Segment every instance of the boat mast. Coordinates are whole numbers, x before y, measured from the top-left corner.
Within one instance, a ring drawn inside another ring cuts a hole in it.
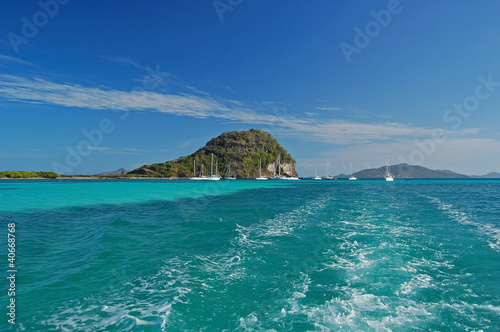
[[[278,157],[278,174],[279,178],[281,176],[280,173],[281,169],[281,165],[280,154]]]
[[[389,162],[390,154],[390,150],[388,149],[387,161],[386,170],[386,176],[389,176],[390,174],[390,167]]]
[[[211,155],[211,163],[210,174],[212,177],[213,173],[213,152]]]

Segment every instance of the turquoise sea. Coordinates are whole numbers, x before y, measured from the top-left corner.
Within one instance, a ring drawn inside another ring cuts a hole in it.
[[[258,181],[244,180],[211,182],[172,180],[0,180],[0,250],[3,254],[0,331],[500,331],[500,180],[397,180],[391,184],[381,181]],[[16,325],[8,324],[8,226],[15,222]]]

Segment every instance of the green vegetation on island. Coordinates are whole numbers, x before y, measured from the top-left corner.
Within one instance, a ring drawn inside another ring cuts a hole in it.
[[[170,161],[148,165],[144,165],[128,173],[128,175],[155,177],[187,178],[199,175],[202,167],[205,175],[209,175],[210,171],[211,155],[214,155],[213,173],[217,165],[217,173],[223,176],[235,176],[239,178],[254,178],[259,176],[259,165],[262,161],[262,176],[270,176],[280,171],[282,175],[298,176],[294,165],[295,161],[291,156],[277,141],[271,134],[261,130],[252,129],[247,131],[239,131],[227,132],[215,138],[211,139],[208,143],[193,154]],[[281,169],[276,168],[280,157]],[[193,170],[194,163],[197,167],[194,174]]]
[[[61,177],[61,175],[57,173],[53,172],[46,172],[44,171],[38,172],[16,171],[2,171],[4,172],[0,172],[0,178],[22,179],[37,178],[41,178],[54,179],[60,177]]]

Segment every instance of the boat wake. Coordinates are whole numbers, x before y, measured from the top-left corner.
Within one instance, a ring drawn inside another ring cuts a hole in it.
[[[429,196],[423,196],[430,200],[437,205],[439,209],[449,216],[450,218],[460,224],[471,226],[481,233],[491,249],[500,252],[500,229],[491,224],[483,223],[478,222],[473,220],[471,216],[454,208],[452,204],[447,204],[442,201],[438,198]]]

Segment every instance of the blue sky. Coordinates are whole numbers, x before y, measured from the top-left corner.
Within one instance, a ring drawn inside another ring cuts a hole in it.
[[[391,149],[391,164],[406,162],[436,169],[449,169],[467,174],[482,174],[500,170],[500,19],[500,3],[491,1],[326,1],[262,1],[258,0],[182,1],[107,1],[44,0],[40,1],[6,1],[0,17],[0,170],[54,170],[69,174],[89,174],[121,168],[132,169],[146,163],[161,162],[192,153],[213,137],[227,131],[255,128],[270,131],[297,161],[297,170],[303,177],[324,172],[327,158],[334,174],[348,172],[351,160],[355,170],[385,165],[387,148]]]

